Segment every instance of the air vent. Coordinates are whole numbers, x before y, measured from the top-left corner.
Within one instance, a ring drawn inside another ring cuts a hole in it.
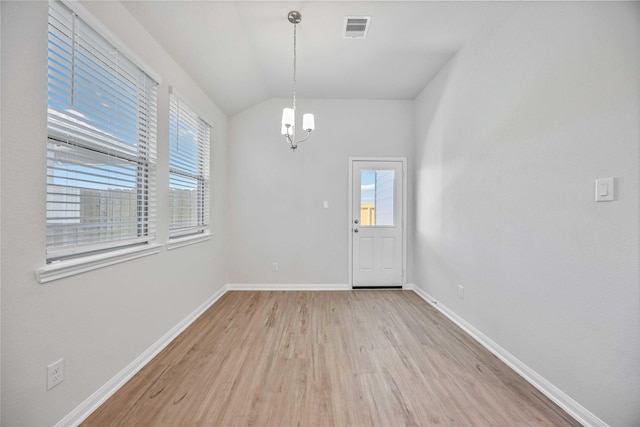
[[[367,34],[369,27],[371,16],[345,16],[344,27],[344,32],[343,34],[345,38],[365,38]]]

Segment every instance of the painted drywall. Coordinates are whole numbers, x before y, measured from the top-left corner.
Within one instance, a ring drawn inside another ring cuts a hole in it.
[[[415,165],[415,283],[610,426],[640,426],[640,296],[638,271],[639,87],[639,3],[551,2],[526,4],[502,24],[489,29],[460,51],[415,100],[416,152]],[[615,176],[618,191],[614,202],[594,203],[594,179]],[[457,285],[464,285],[464,299],[457,298]]]
[[[297,113],[311,112],[315,114],[316,129],[307,141],[301,144],[296,152],[291,152],[280,133],[281,109],[290,105],[291,99],[271,99],[230,118],[229,124],[228,205],[229,242],[230,246],[229,284],[297,284],[332,285],[349,283],[348,260],[349,226],[348,207],[349,157],[410,157],[413,144],[413,101],[335,100],[304,99],[297,102]],[[272,272],[272,262],[278,262],[279,271]],[[329,207],[323,208],[323,201],[328,201]]]
[[[1,372],[2,360],[2,344],[1,322],[0,324],[0,421],[2,418],[1,404],[2,400],[2,376]],[[2,222],[2,187],[1,183],[2,171],[1,161],[0,164],[0,225]],[[0,322],[2,318],[2,301],[1,297],[2,291],[2,275],[0,274]],[[1,133],[2,125],[2,119],[1,108],[0,110],[0,160],[2,157],[1,153],[2,141],[2,131]],[[0,6],[0,36],[2,33],[2,9]],[[0,272],[2,271],[2,246],[0,243]],[[1,42],[0,43],[0,70],[2,69],[2,65]],[[2,99],[2,85],[0,80],[0,99]],[[2,230],[0,226],[0,242],[2,241]]]
[[[2,292],[2,426],[36,426],[53,425],[64,417],[178,323],[226,284],[225,220],[226,182],[226,118],[185,73],[150,37],[119,2],[86,2],[83,6],[162,78],[158,93],[158,242],[166,242],[168,192],[164,183],[168,183],[168,85],[173,85],[212,126],[212,240],[158,254],[41,285],[36,281],[35,270],[45,265],[45,224],[47,65],[47,2],[1,1],[2,100],[1,216]],[[46,392],[46,366],[61,357],[65,359],[65,379],[58,387]]]

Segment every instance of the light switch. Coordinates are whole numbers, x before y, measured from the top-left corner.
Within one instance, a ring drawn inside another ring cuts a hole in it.
[[[615,179],[612,177],[609,178],[602,178],[596,180],[596,193],[595,202],[610,201],[615,201]]]
[[[602,197],[607,196],[609,192],[609,185],[606,183],[600,183],[599,186],[599,196]]]
[[[327,209],[328,209],[329,205],[329,202],[328,201],[324,201],[323,204],[324,208]]]

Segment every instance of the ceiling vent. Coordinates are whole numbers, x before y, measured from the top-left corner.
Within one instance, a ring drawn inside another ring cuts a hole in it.
[[[344,31],[343,36],[346,38],[365,38],[367,34],[369,27],[371,16],[345,16],[344,25]]]

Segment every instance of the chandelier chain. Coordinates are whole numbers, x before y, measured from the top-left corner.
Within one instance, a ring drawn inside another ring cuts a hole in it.
[[[294,32],[293,55],[293,108],[295,111],[296,105],[296,73],[297,69],[296,64],[297,54],[296,50],[297,40],[297,24],[294,23]]]

